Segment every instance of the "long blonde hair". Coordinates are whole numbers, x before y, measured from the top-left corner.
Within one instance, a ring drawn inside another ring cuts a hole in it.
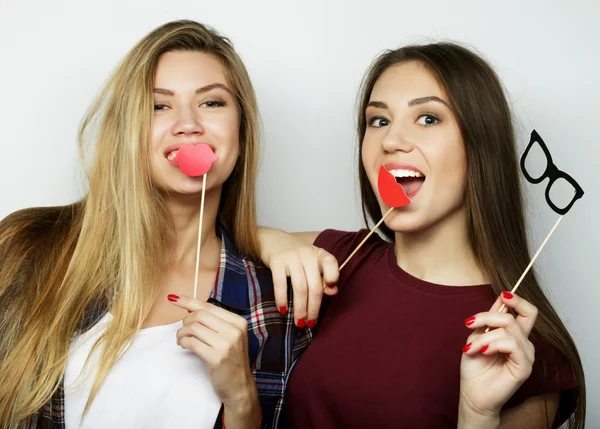
[[[198,51],[212,54],[222,62],[240,110],[240,157],[231,175],[224,184],[218,215],[218,223],[231,237],[239,252],[253,259],[258,257],[254,185],[257,171],[259,125],[256,98],[248,73],[230,41],[212,29],[192,21],[178,21],[165,24],[148,34],[128,53],[116,69],[83,121],[79,134],[80,149],[84,159],[91,143],[96,147],[89,175],[89,192],[80,202],[64,207],[27,209],[7,217],[0,224],[0,420],[5,428],[19,427],[51,398],[62,380],[70,343],[74,335],[85,326],[84,319],[95,310],[111,309],[115,319],[94,347],[103,344],[99,368],[88,402],[92,402],[108,372],[144,322],[156,297],[157,284],[166,264],[165,250],[173,244],[174,230],[163,196],[153,184],[150,173],[149,137],[153,108],[153,81],[159,57],[169,51]]]

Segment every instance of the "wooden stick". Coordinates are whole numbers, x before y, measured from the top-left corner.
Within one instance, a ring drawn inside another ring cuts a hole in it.
[[[564,215],[561,215],[556,222],[553,227],[540,246],[532,259],[511,291],[511,293],[515,293],[518,288],[525,277],[533,265],[533,264],[552,235],[556,229],[563,218]],[[497,312],[501,312],[506,308],[504,303]],[[488,327],[485,332],[487,333],[491,328]]]
[[[394,210],[394,207],[390,207],[390,208],[378,223],[373,227],[369,233],[354,250],[339,268],[338,272],[342,270],[342,269],[349,261],[362,246],[367,240],[384,221],[387,216]],[[325,290],[327,286],[328,285],[323,284],[323,290]]]
[[[195,272],[194,286],[193,297],[195,299],[197,295],[198,274],[199,270],[199,266],[201,243],[202,226],[203,220],[203,216],[205,196],[207,176],[206,172],[203,177],[203,187],[202,192],[200,213],[199,220],[198,234],[197,247],[196,261]]]

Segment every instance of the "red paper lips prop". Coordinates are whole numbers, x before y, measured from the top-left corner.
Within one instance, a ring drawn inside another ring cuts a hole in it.
[[[202,176],[208,172],[213,164],[218,158],[208,144],[186,144],[181,147],[174,159],[181,171],[188,176],[195,177]]]
[[[382,165],[380,168],[378,179],[378,187],[380,195],[383,200],[388,206],[396,208],[402,207],[410,203],[411,201],[406,194],[403,187],[396,182],[396,178]]]

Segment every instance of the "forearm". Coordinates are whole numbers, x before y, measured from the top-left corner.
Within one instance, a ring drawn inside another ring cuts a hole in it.
[[[319,234],[319,232],[305,232],[289,233],[280,229],[265,227],[258,227],[258,236],[260,248],[260,254],[262,262],[268,266],[270,260],[272,256],[283,251],[297,248],[300,243],[312,245]]]
[[[305,243],[311,245],[313,244],[317,237],[322,231],[312,231],[292,232],[288,232],[281,229],[274,228],[262,226],[258,228],[259,241],[263,244],[263,240],[265,244],[272,244],[275,242],[272,240],[277,240],[283,238],[288,238],[293,237],[300,240]]]

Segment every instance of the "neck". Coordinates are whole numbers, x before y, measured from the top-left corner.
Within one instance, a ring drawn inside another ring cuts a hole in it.
[[[175,264],[195,264],[198,239],[201,204],[201,195],[185,195],[177,194],[167,196],[167,205],[172,217],[175,229],[175,241],[171,260]],[[201,265],[214,265],[215,251],[217,255],[220,250],[220,239],[216,233],[216,224],[221,192],[222,189],[207,191],[205,197],[201,233]]]
[[[478,263],[470,243],[467,222],[466,209],[463,207],[426,229],[415,232],[405,233],[395,232],[395,249],[397,262],[399,266],[412,275],[425,281],[439,284],[461,286],[474,285],[487,283],[484,273]]]

